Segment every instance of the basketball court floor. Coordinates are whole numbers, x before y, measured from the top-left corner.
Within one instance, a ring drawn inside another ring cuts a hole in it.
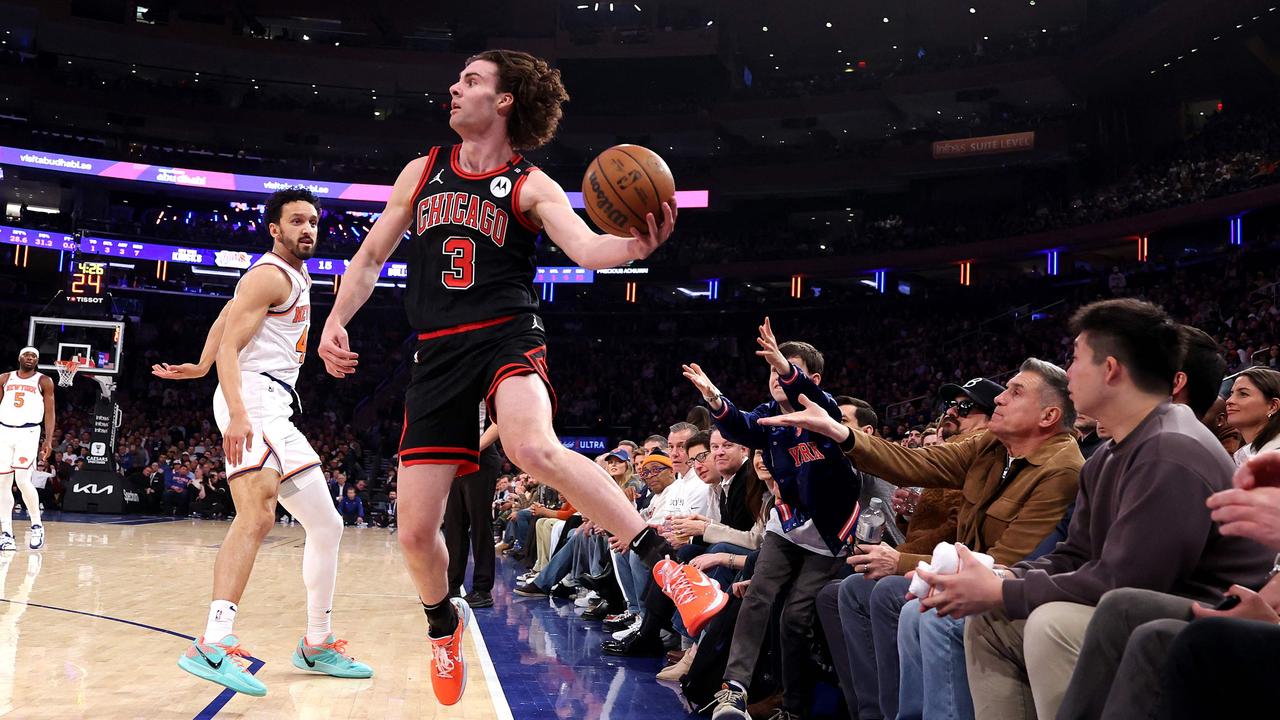
[[[628,720],[689,717],[675,691],[654,681],[660,660],[601,657],[599,627],[578,621],[572,602],[517,598],[511,592],[516,568],[500,559],[494,607],[478,610],[465,647],[470,670],[463,702],[447,709],[434,701],[427,672],[425,622],[403,566],[395,536],[385,530],[348,528],[343,539],[334,618],[334,630],[349,641],[350,653],[374,667],[373,679],[342,680],[295,670],[289,658],[305,624],[305,595],[301,581],[302,527],[276,525],[264,544],[237,616],[236,631],[254,658],[251,667],[269,688],[264,699],[237,695],[182,672],[175,661],[205,621],[213,560],[227,527],[226,522],[47,513],[47,545],[43,551],[26,550],[26,520],[14,520],[19,552],[0,555],[0,718],[182,719],[233,718],[428,718],[490,719],[559,718]]]

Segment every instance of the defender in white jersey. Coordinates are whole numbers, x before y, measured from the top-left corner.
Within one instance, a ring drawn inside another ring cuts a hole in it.
[[[51,379],[38,371],[39,353],[35,347],[26,347],[19,352],[19,369],[0,375],[0,552],[16,550],[12,526],[14,503],[12,485],[16,480],[31,522],[29,545],[33,550],[44,546],[44,530],[42,526],[38,493],[30,480],[37,458],[47,458],[51,455],[55,418],[54,385]],[[41,426],[44,426],[44,442],[40,444]]]
[[[171,379],[202,377],[216,359],[219,384],[214,396],[214,415],[223,440],[228,478],[237,513],[215,560],[213,591],[205,632],[179,659],[179,666],[192,674],[249,695],[266,695],[266,685],[248,672],[245,651],[233,633],[234,617],[261,543],[274,525],[277,500],[307,531],[302,570],[308,598],[306,635],[296,645],[292,661],[296,668],[349,678],[369,678],[373,670],[345,654],[346,643],[330,632],[330,616],[337,572],[338,549],[343,527],[324,482],[318,456],[290,419],[301,407],[295,388],[305,355],[310,324],[310,280],[303,262],[314,255],[320,204],[308,190],[292,189],[275,192],[267,201],[266,220],[275,245],[241,277],[234,294],[211,329],[199,364],[153,367],[154,375]]]

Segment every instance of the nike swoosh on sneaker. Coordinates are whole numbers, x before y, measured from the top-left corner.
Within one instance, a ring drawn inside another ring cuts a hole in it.
[[[315,662],[309,659],[306,654],[305,651],[301,651],[300,654],[305,663],[311,668],[313,668],[316,666]]]
[[[197,651],[210,667],[216,670],[221,668],[223,661],[224,660],[220,660],[216,663],[209,659],[207,655],[202,651],[198,645],[195,646]]]
[[[702,573],[701,579],[696,581],[691,579],[686,578],[691,585],[706,587],[713,587],[713,581],[709,577]]]

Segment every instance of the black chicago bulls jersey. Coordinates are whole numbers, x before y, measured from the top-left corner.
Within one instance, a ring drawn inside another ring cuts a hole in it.
[[[460,145],[433,148],[428,155],[426,169],[414,195],[405,308],[412,327],[420,332],[444,329],[538,310],[538,297],[532,284],[535,276],[535,240],[539,231],[518,209],[518,197],[525,179],[538,169],[517,154],[499,168],[479,174],[466,173],[459,164]]]

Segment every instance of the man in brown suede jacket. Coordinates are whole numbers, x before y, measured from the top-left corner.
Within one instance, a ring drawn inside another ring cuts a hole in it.
[[[938,542],[955,542],[959,510],[963,501],[963,489],[943,487],[924,487],[910,522],[907,540],[896,548],[896,558],[883,547],[869,550],[865,559],[860,555],[851,558],[851,564],[868,563],[871,571],[862,573],[872,579],[884,576],[884,572],[876,573],[875,569],[890,560],[896,560],[892,574],[903,575],[915,568],[920,561],[928,561]],[[983,378],[974,378],[963,385],[947,384],[940,387],[939,396],[947,406],[939,430],[946,443],[962,442],[987,431],[995,406],[995,398],[1005,391],[1004,386]]]
[[[1007,565],[1023,560],[1058,523],[1077,492],[1079,471],[1084,462],[1072,433],[1076,413],[1066,388],[1066,373],[1055,365],[1032,358],[1025,362],[1006,390],[997,397],[988,431],[959,442],[913,450],[857,433],[844,433],[850,459],[858,470],[874,474],[900,486],[942,487],[962,490],[963,498],[958,515],[956,541],[993,556],[998,564]],[[892,700],[890,708],[870,706],[859,691],[859,717],[896,717],[897,701],[882,690],[879,705]],[[906,595],[905,578],[894,576],[879,581],[887,584],[886,597]],[[876,673],[882,677],[897,668],[880,668],[890,659],[877,642]],[[771,418],[769,424],[794,424],[796,414]],[[874,559],[853,568],[856,573],[871,571]],[[855,675],[865,677],[867,673],[855,667]],[[871,711],[890,710],[882,715]],[[854,575],[844,582],[856,582]]]
[[[907,573],[922,558],[927,559],[936,543],[955,541],[958,511],[964,495],[959,489],[927,488],[921,492],[909,522],[903,523],[905,538],[893,548],[886,542],[846,559],[851,567],[869,562],[875,567],[850,581],[859,587],[843,586],[846,575],[832,580],[817,596],[817,611],[846,703],[851,712],[878,718],[882,706],[884,717],[894,717],[898,688],[898,665],[895,644],[897,616],[904,590],[887,582],[882,592],[890,596],[878,603],[870,600],[880,578]],[[986,431],[998,395],[1004,391],[1004,386],[978,377],[961,386],[950,384],[941,387],[938,398],[947,406],[941,422],[948,442],[960,442]],[[872,412],[869,406],[859,409],[853,406],[860,401],[838,397],[845,426],[871,434],[864,424],[854,421],[854,412]],[[884,608],[886,616],[877,624],[878,642],[871,635],[873,608]],[[895,506],[906,499],[907,489],[899,488],[893,495]],[[877,654],[885,655],[885,663],[877,663]],[[933,445],[926,434],[925,447]],[[880,664],[885,669],[882,678],[879,672]]]

